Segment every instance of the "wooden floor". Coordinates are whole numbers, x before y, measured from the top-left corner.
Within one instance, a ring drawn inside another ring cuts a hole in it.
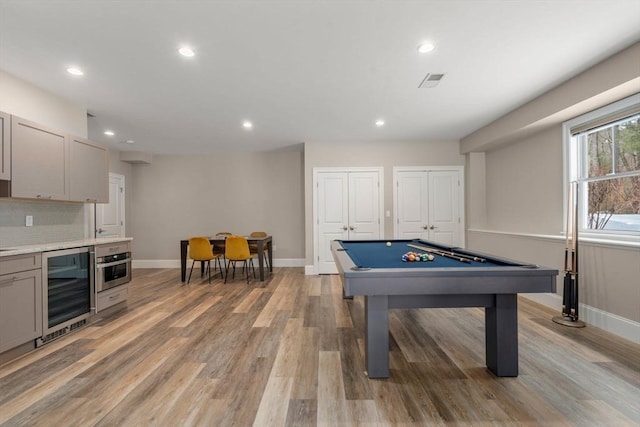
[[[264,282],[254,281],[249,285],[240,279],[230,283],[196,281],[183,286],[177,269],[135,270],[129,309],[107,320],[88,326],[0,367],[0,426],[221,426],[448,425],[607,426],[640,425],[640,347],[592,327],[573,330],[550,321],[557,313],[521,298],[519,302],[520,377],[498,379],[485,368],[483,311],[479,309],[440,309],[394,310],[390,317],[391,341],[391,376],[387,379],[369,380],[364,373],[363,344],[363,299],[343,300],[338,276],[305,276],[301,268],[280,268]]]

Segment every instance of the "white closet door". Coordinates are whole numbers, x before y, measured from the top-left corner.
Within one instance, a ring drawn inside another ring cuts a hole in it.
[[[318,174],[317,187],[317,195],[318,235],[319,242],[318,249],[318,272],[321,274],[328,274],[337,273],[337,269],[334,262],[330,247],[330,241],[340,239],[348,239],[348,225],[349,217],[348,212],[349,206],[348,189],[348,174],[345,172],[324,172]]]
[[[380,238],[380,217],[379,194],[379,174],[376,172],[349,172],[349,222],[348,229],[349,233],[348,238],[351,240],[370,240]]]
[[[319,171],[316,176],[316,187],[317,249],[317,273],[322,274],[333,274],[338,272],[334,262],[329,243],[333,240],[363,240],[378,239],[382,237],[381,212],[381,192],[380,173],[375,171]]]
[[[401,239],[412,239],[416,238],[429,239],[428,224],[428,174],[424,171],[404,171],[398,173],[396,185],[397,195],[397,202],[398,230],[397,237]]]
[[[461,246],[461,225],[460,187],[460,172],[456,170],[401,170],[396,173],[396,186],[395,190],[396,204],[396,238],[419,238],[441,243],[451,246]]]
[[[429,240],[452,246],[460,246],[460,236],[459,187],[459,176],[457,171],[429,171]]]

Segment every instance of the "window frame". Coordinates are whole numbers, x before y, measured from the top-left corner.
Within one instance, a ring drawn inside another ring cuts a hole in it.
[[[571,131],[593,122],[602,122],[605,118],[612,117],[606,122],[613,123],[620,120],[616,115],[636,107],[640,108],[640,92],[631,96],[576,117],[563,123],[563,154],[564,160],[563,183],[563,218],[567,218],[573,208],[569,206],[568,195],[570,182],[578,182],[579,205],[578,228],[581,237],[601,241],[640,244],[640,232],[612,230],[594,230],[587,227],[588,215],[587,184],[593,180],[578,175],[588,160],[588,150],[579,151],[578,144],[574,144],[574,138]],[[616,174],[616,177],[635,176],[637,172]],[[567,234],[566,221],[563,221],[563,232]]]

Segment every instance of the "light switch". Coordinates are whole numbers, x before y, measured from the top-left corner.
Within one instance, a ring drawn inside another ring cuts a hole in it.
[[[28,228],[29,227],[33,226],[33,216],[29,215],[26,216],[25,224]]]

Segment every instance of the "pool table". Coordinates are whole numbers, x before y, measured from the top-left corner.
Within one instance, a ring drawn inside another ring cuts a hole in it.
[[[371,378],[385,378],[389,376],[389,338],[388,317],[391,308],[485,307],[485,350],[486,366],[498,377],[514,377],[518,375],[518,347],[517,294],[555,292],[558,270],[510,260],[457,248],[453,248],[425,240],[372,240],[362,241],[334,240],[331,244],[332,253],[341,277],[344,297],[363,295],[365,310],[365,350],[367,374]],[[415,245],[442,252],[453,252],[468,261],[463,261],[446,256],[434,255],[433,261],[403,262],[402,255],[408,252],[427,252],[407,245]],[[472,257],[481,257],[484,261],[473,261]]]

